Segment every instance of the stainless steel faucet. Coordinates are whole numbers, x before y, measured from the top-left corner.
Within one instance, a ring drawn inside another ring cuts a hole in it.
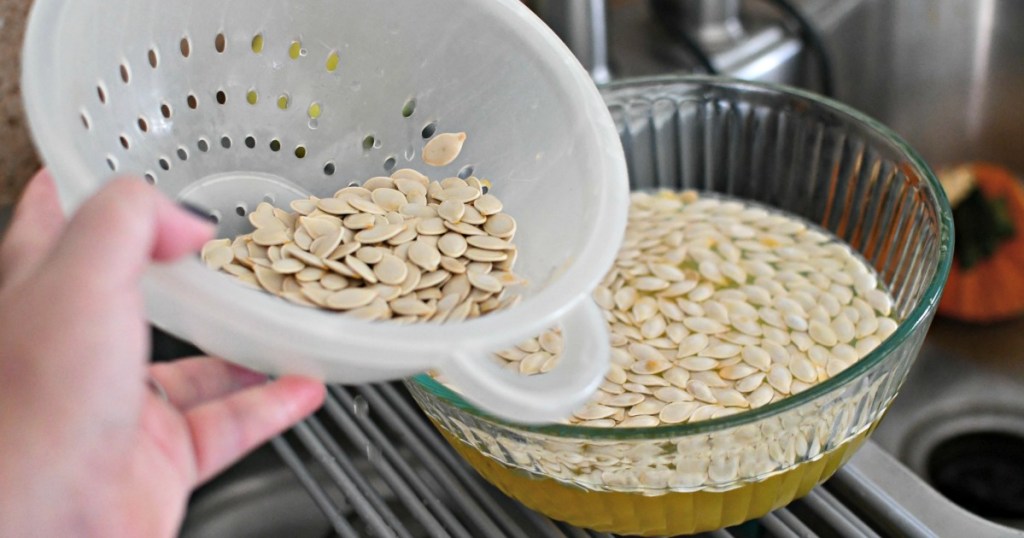
[[[598,84],[610,81],[607,0],[533,0],[527,3],[562,39],[573,52]],[[743,30],[740,19],[741,0],[650,0],[651,8],[669,29],[691,36],[711,53],[727,49],[742,38]]]
[[[789,33],[777,19],[759,17],[751,24],[748,14],[741,20],[742,0],[642,0],[616,7],[616,13],[630,13],[628,21],[616,20],[616,41],[613,48],[616,76],[631,76],[656,73],[701,71],[719,73],[736,77],[792,84],[799,84],[803,78],[802,65],[797,58],[803,49],[800,38]],[[562,38],[597,83],[607,82],[612,78],[609,39],[609,3],[605,0],[528,0],[527,4]]]
[[[744,35],[740,19],[741,0],[651,0],[652,9],[666,26],[676,31],[685,32],[704,47],[712,51],[727,47],[737,42]]]
[[[535,0],[527,3],[563,40],[590,73],[596,83],[604,83],[609,81],[611,77],[608,59],[608,40],[606,6],[606,0]]]

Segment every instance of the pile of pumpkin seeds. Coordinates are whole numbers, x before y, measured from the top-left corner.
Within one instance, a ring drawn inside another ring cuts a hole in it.
[[[575,413],[569,423],[593,427],[644,427],[702,421],[757,408],[801,392],[836,375],[873,350],[896,329],[892,297],[881,288],[872,270],[844,243],[811,227],[797,218],[733,200],[683,193],[633,194],[626,237],[613,267],[593,296],[604,311],[611,332],[612,366],[594,399]],[[560,334],[553,331],[497,355],[507,367],[529,376],[553,369],[561,349]]]
[[[455,322],[515,305],[520,296],[505,293],[507,289],[525,282],[512,272],[518,251],[512,242],[517,228],[515,219],[503,212],[503,204],[480,179],[452,177],[435,182],[416,170],[402,169],[387,177],[373,177],[359,186],[346,186],[328,198],[311,197],[290,202],[290,212],[262,202],[248,217],[255,231],[230,239],[215,239],[203,247],[201,257],[208,267],[231,274],[243,282],[302,305],[339,311],[370,320]],[[423,149],[423,160],[432,167],[453,163],[466,139],[465,133],[444,133],[433,138]]]

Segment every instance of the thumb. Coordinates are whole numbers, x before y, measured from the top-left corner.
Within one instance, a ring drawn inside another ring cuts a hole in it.
[[[92,285],[108,289],[115,289],[137,281],[151,261],[172,261],[199,249],[213,234],[213,226],[195,217],[169,200],[152,187],[140,181],[128,179],[118,179],[111,182],[82,206],[69,223],[56,251],[55,264],[66,264],[70,274],[87,266]]]

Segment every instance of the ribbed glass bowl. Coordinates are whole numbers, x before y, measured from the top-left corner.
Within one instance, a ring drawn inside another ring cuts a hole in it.
[[[901,322],[897,330],[874,351],[835,377],[787,399],[735,415],[692,424],[626,429],[591,428],[563,425],[523,426],[490,417],[426,374],[407,382],[413,396],[445,437],[487,479],[514,498],[551,517],[600,531],[641,535],[683,534],[721,528],[756,518],[803,495],[833,474],[873,430],[898,392],[918,352],[934,314],[952,260],[952,214],[940,186],[930,169],[904,141],[879,123],[836,102],[791,88],[711,78],[687,77],[624,81],[603,90],[620,132],[634,190],[687,189],[725,194],[780,208],[818,224],[845,240],[871,264],[895,300],[894,315]]]

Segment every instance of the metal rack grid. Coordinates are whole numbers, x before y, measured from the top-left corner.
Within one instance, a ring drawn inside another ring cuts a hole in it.
[[[549,519],[508,498],[480,478],[435,431],[399,383],[352,387],[330,386],[325,406],[318,414],[272,442],[273,447],[309,493],[313,501],[328,519],[335,535],[346,538],[364,536],[411,538],[423,536],[467,538],[508,536],[518,538],[603,538],[611,535],[576,528]],[[812,491],[807,497],[749,524],[704,534],[716,538],[834,536],[881,536],[897,531],[906,536],[931,536],[930,530],[907,511],[893,510],[881,492],[873,492],[855,470],[841,469],[829,483]]]

